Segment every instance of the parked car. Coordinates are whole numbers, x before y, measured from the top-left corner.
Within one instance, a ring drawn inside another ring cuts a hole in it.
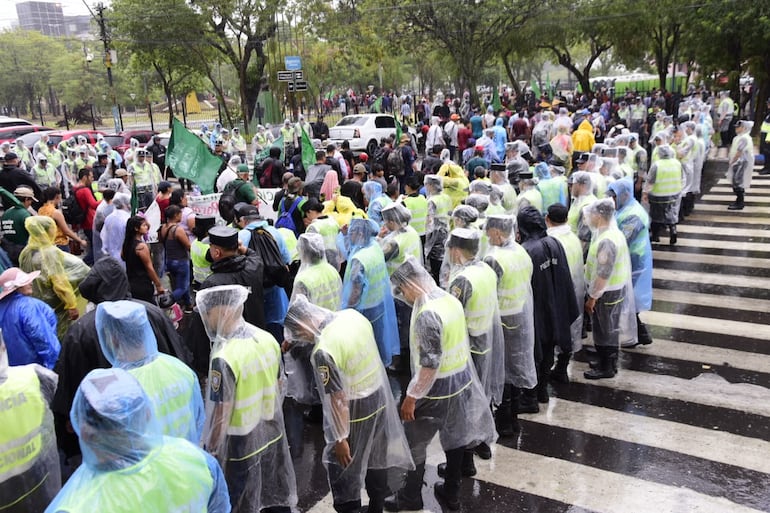
[[[14,126],[0,127],[0,143],[7,142],[5,141],[13,142],[24,135],[34,132],[53,131],[53,128],[37,125],[16,125]]]
[[[86,137],[89,144],[95,144],[98,134],[105,135],[104,132],[95,130],[66,130],[62,131],[58,130],[49,132],[49,140],[52,140],[56,146],[63,140],[67,140],[82,135]]]
[[[343,117],[335,126],[330,128],[329,133],[330,141],[340,145],[345,139],[349,142],[351,151],[365,151],[372,157],[378,147],[381,139],[396,134],[396,120],[391,114],[357,114]],[[416,150],[416,131],[409,126],[408,130],[413,146]]]
[[[157,132],[150,130],[126,130],[116,134],[110,134],[105,136],[105,139],[110,146],[120,154],[123,155],[126,149],[130,148],[130,139],[133,138],[137,140],[143,148],[148,143]]]
[[[23,119],[18,118],[14,118],[6,116],[0,116],[0,127],[5,127],[27,125],[32,125],[32,123]]]

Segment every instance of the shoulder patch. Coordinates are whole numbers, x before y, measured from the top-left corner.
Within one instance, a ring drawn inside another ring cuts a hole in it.
[[[330,375],[328,366],[324,365],[318,367],[318,371],[321,379],[324,386],[328,385],[328,383],[330,379]]]
[[[212,371],[211,376],[211,382],[210,384],[213,392],[218,392],[221,386],[222,376],[221,372],[217,371]]]

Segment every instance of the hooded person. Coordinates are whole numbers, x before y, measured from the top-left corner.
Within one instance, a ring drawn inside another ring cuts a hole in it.
[[[335,218],[329,215],[322,213],[306,227],[305,233],[317,235],[321,236],[323,241],[325,254],[325,261],[338,272],[344,259],[341,252],[337,246],[337,242],[340,232],[340,226]]]
[[[436,176],[441,177],[444,192],[449,196],[452,201],[451,209],[460,204],[467,195],[467,191],[469,187],[469,181],[462,167],[453,162],[450,158],[448,150],[442,150],[441,156],[443,163]]]
[[[53,369],[61,349],[56,327],[56,317],[52,308],[42,301],[31,296],[33,280],[40,274],[38,271],[28,274],[13,266],[0,274],[0,331],[11,346],[9,353],[9,363],[13,366],[37,363],[49,369]]]
[[[584,311],[592,317],[593,339],[599,361],[591,365],[592,369],[583,373],[586,379],[612,378],[616,375],[619,346],[635,345],[637,341],[631,263],[625,236],[618,228],[614,218],[615,214],[614,200],[608,198],[600,200],[586,207],[585,215],[589,226],[593,233],[585,265],[585,280],[587,291],[587,298]]]
[[[512,216],[502,215],[494,215],[487,218],[486,231],[490,246],[483,260],[496,274],[496,295],[502,329],[503,345],[501,360],[504,365],[504,386],[501,401],[495,413],[495,419],[498,432],[501,436],[511,436],[520,429],[517,416],[521,390],[535,388],[537,381],[534,354],[534,326],[531,278],[533,272],[531,259],[525,250],[515,242],[515,220]]]
[[[399,334],[395,307],[388,279],[388,272],[383,252],[376,239],[378,227],[372,220],[355,218],[350,222],[346,237],[346,244],[348,248],[348,258],[344,276],[341,308],[351,308],[357,310],[371,322],[375,339],[382,363],[386,366],[391,364],[394,347],[400,347]]]
[[[33,282],[33,295],[48,304],[54,311],[57,317],[57,336],[62,339],[68,328],[80,315],[85,308],[85,302],[80,294],[78,286],[88,273],[90,269],[81,258],[65,252],[55,246],[56,225],[54,219],[44,216],[30,216],[25,221],[25,226],[29,234],[29,243],[21,252],[19,258],[20,267],[25,273],[41,272]]]
[[[564,173],[564,167],[552,165],[542,162],[535,167],[535,174],[538,181],[536,186],[541,195],[543,209],[541,213],[545,214],[550,206],[558,203],[566,207],[569,203],[568,183]]]
[[[392,203],[392,200],[386,195],[383,192],[381,184],[375,181],[366,181],[363,186],[363,192],[367,207],[367,216],[381,226],[383,223],[381,212],[383,208]]]
[[[453,207],[451,198],[443,192],[443,186],[441,178],[434,175],[426,175],[424,181],[427,194],[428,210],[426,224],[426,236],[424,248],[424,254],[425,260],[435,281],[439,281],[440,270],[444,256],[445,244],[449,231],[449,217]]]
[[[215,460],[195,445],[183,439],[163,435],[153,411],[153,403],[137,380],[122,368],[92,370],[84,379],[78,388],[70,415],[71,424],[79,437],[84,462],[71,477],[47,509],[45,513],[108,511],[118,513],[141,511],[203,511],[228,513],[230,509],[227,488],[221,469]]]
[[[450,266],[450,280],[446,291],[458,299],[463,306],[466,319],[471,356],[478,376],[486,395],[488,403],[493,406],[501,403],[504,383],[504,343],[497,299],[497,277],[491,267],[481,260],[479,255],[481,237],[478,230],[470,228],[455,228],[450,234],[447,244]],[[482,458],[491,456],[488,446],[481,444],[476,450]]]
[[[408,224],[412,217],[410,212],[402,203],[391,203],[382,210],[383,227],[381,231],[382,237],[380,241],[387,266],[389,275],[410,256],[422,262],[422,249],[419,234]]]
[[[55,370],[59,376],[59,382],[52,407],[56,418],[58,443],[68,458],[79,453],[77,439],[67,427],[66,422],[79,384],[88,372],[96,368],[107,368],[111,366],[101,349],[96,324],[96,309],[87,312],[68,329],[62,340],[62,348]],[[144,307],[159,351],[177,358],[187,365],[193,365],[193,356],[182,340],[166,313],[156,305],[144,302],[130,297],[128,280],[125,271],[116,259],[109,257],[104,257],[96,262],[86,277],[80,284],[80,291],[85,299],[96,305],[108,301],[129,300]],[[198,376],[205,376],[208,364],[206,360],[198,372]]]
[[[609,185],[608,195],[614,199],[616,208],[615,216],[618,227],[625,237],[630,255],[638,338],[637,343],[645,345],[652,343],[652,339],[646,327],[639,317],[639,312],[651,310],[652,304],[652,296],[653,260],[649,234],[649,216],[642,206],[633,198],[633,183],[630,178],[616,181]]]
[[[526,250],[532,260],[533,272],[531,281],[534,305],[535,359],[538,381],[536,390],[527,390],[523,395],[520,405],[519,413],[536,413],[539,409],[538,403],[548,403],[549,399],[547,386],[551,370],[554,363],[554,351],[557,346],[566,354],[572,352],[572,341],[571,326],[579,316],[579,306],[574,295],[563,292],[575,290],[563,246],[553,237],[548,236],[544,218],[538,210],[528,206],[519,212],[517,219],[518,232],[521,246]]]
[[[60,467],[53,418],[50,406],[57,384],[57,374],[38,364],[10,366],[5,341],[0,333],[0,404],[4,405],[0,411],[0,420],[4,428],[0,431],[0,459],[3,463],[0,479],[0,510],[10,513],[25,513],[43,510],[51,501],[61,487]]]
[[[491,187],[489,197],[489,205],[486,211],[486,215],[502,215],[506,214],[506,210],[502,203],[504,196],[504,189],[498,186],[493,184]]]
[[[437,432],[447,461],[444,482],[435,485],[435,495],[453,510],[460,508],[459,495],[465,449],[475,447],[482,443],[491,444],[495,441],[494,423],[484,392],[472,362],[463,307],[458,300],[438,287],[428,273],[417,260],[409,258],[389,278],[396,295],[413,308],[410,330],[410,347],[412,374],[401,408],[401,417],[405,422],[404,428],[416,468],[407,473],[405,486],[385,502],[386,510],[391,511],[423,509],[422,491],[427,448]]]
[[[579,239],[583,246],[583,253],[586,253],[590,239],[591,232],[586,225],[583,215],[583,208],[597,200],[593,190],[593,178],[594,174],[586,171],[576,171],[570,176],[569,180],[572,185],[570,192],[572,199],[568,213],[567,221],[572,231]]]
[[[657,146],[658,154],[658,159],[651,164],[643,189],[642,202],[649,204],[651,225],[651,242],[659,242],[660,229],[667,225],[670,235],[669,244],[674,245],[677,241],[677,235],[676,224],[678,223],[682,189],[685,182],[685,178],[681,164],[675,157],[674,150],[668,144]]]
[[[112,202],[114,210],[106,216],[104,222],[100,235],[102,248],[103,253],[121,262],[121,266],[125,269],[125,263],[122,259],[121,255],[123,247],[123,242],[125,238],[125,232],[128,220],[131,216],[131,197],[117,192]]]
[[[754,145],[751,136],[751,130],[754,123],[751,121],[741,120],[735,126],[736,135],[732,141],[728,155],[728,180],[730,180],[733,190],[736,195],[736,201],[732,203],[728,206],[728,210],[742,210],[744,207],[744,198],[745,192],[751,185],[752,174],[754,163]]]
[[[300,235],[298,242],[298,250],[301,263],[293,284],[292,297],[303,295],[310,303],[334,312],[339,310],[342,296],[342,282],[337,270],[326,261],[324,240],[321,235],[314,233],[305,233]],[[310,359],[310,352],[307,345],[299,345],[284,355],[288,377],[287,396],[302,404],[318,404],[318,399]]]
[[[591,150],[595,144],[594,131],[592,124],[588,119],[584,119],[579,125],[577,130],[572,133],[573,152],[587,152]]]
[[[183,438],[197,445],[200,439],[204,418],[203,402],[197,377],[191,369],[177,358],[160,353],[144,306],[134,301],[123,300],[112,302],[103,302],[97,306],[95,322],[101,351],[112,366],[126,370],[138,380],[153,404],[155,416],[164,435]]]
[[[278,343],[271,334],[243,320],[243,310],[248,294],[247,288],[239,285],[224,285],[198,291],[197,303],[206,333],[211,342],[211,360],[207,388],[205,392],[206,418],[201,444],[206,451],[214,455],[224,471],[234,512],[259,512],[264,509],[277,513],[289,513],[297,503],[296,481],[285,430],[282,410],[283,394],[281,351]]]
[[[285,337],[288,343],[309,345],[314,373],[324,410],[324,435],[326,443],[322,458],[333,497],[335,511],[357,513],[361,511],[361,489],[365,488],[370,501],[365,511],[372,513],[382,513],[385,499],[399,484],[402,471],[415,469],[384,366],[381,361],[371,324],[366,317],[351,308],[335,312],[312,303],[303,295],[297,295],[292,300],[285,320]]]

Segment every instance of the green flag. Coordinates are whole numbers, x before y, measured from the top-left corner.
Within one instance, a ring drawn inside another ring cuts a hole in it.
[[[541,95],[541,91],[539,86],[537,82],[533,79],[531,79],[531,88],[533,92],[536,96],[539,99]]]
[[[171,137],[167,150],[166,163],[173,171],[175,176],[189,179],[197,184],[203,194],[209,194],[214,192],[214,185],[218,171],[222,164],[222,159],[211,153],[207,144],[194,134],[185,128],[183,124],[174,117]]]
[[[2,187],[0,187],[0,196],[7,200],[11,205],[16,207],[25,208],[23,203],[13,194]]]
[[[273,143],[269,146],[264,147],[259,153],[255,155],[255,162],[258,163],[267,158],[269,155],[270,148],[273,146],[279,147],[281,150],[281,160],[285,159],[284,158],[284,153],[283,134],[277,140],[273,141]]]
[[[305,169],[306,174],[310,166],[314,165],[316,161],[315,154],[315,150],[311,141],[309,137],[303,127],[301,125],[301,149],[302,163]]]
[[[372,105],[370,111],[371,112],[377,113],[381,113],[382,111],[382,105],[381,107],[382,101],[382,96],[379,96]]]
[[[399,144],[402,133],[403,133],[401,125],[396,116],[395,113],[393,115],[396,127],[396,135],[395,139],[394,146]]]
[[[498,112],[502,110],[502,104],[500,99],[499,92],[497,87],[495,87],[493,91],[493,95],[492,100],[490,105],[492,106],[495,112]]]

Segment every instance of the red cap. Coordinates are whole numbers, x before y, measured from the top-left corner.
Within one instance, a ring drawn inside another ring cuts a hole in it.
[[[360,153],[358,159],[359,157],[359,161],[364,162],[368,161],[368,154],[364,153]]]

